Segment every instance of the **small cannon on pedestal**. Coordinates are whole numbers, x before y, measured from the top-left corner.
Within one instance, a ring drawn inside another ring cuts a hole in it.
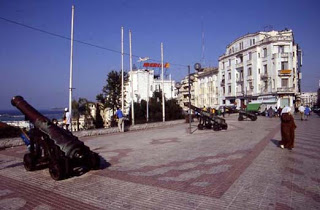
[[[19,109],[34,126],[34,128],[30,130],[30,152],[25,154],[23,160],[24,166],[27,171],[31,171],[35,170],[40,166],[49,165],[49,173],[54,180],[60,180],[68,177],[72,175],[74,168],[81,167],[87,170],[94,169],[99,169],[100,165],[100,157],[97,153],[93,152],[82,142],[70,132],[61,128],[54,124],[30,105],[20,96],[15,96],[11,101],[12,105]]]

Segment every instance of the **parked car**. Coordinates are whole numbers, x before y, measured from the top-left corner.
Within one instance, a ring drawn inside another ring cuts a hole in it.
[[[315,105],[316,106],[313,106],[311,110],[315,113],[320,113],[320,107]]]

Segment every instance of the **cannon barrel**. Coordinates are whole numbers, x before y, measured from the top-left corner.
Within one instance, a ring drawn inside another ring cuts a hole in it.
[[[72,158],[77,158],[82,157],[84,152],[86,152],[90,149],[84,145],[84,143],[79,140],[69,132],[53,124],[48,118],[44,116],[34,108],[21,96],[16,96],[11,99],[11,104],[21,111],[32,124],[38,129],[49,137],[60,149],[67,157]]]

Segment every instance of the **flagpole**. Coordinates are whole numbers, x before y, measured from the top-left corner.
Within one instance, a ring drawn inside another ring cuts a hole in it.
[[[136,124],[135,123],[134,112],[134,93],[133,82],[133,78],[132,61],[132,37],[131,30],[129,30],[129,42],[130,58],[130,73],[131,89],[131,106],[132,114],[131,112],[132,116],[132,125]]]
[[[161,72],[162,76],[162,106],[163,118],[163,122],[165,122],[165,104],[164,89],[164,71],[163,67],[164,69],[163,62],[163,43],[161,43],[161,70],[162,74]]]
[[[69,90],[69,111],[71,118],[70,131],[72,131],[72,97],[73,83],[72,85],[73,79],[73,47],[74,25],[74,5],[72,5],[72,11],[71,28],[71,41],[70,58],[70,73]]]
[[[123,39],[123,27],[121,27],[121,108],[123,113],[124,109],[124,74],[123,70],[124,66],[124,56]],[[124,123],[122,123],[122,133],[124,130]]]

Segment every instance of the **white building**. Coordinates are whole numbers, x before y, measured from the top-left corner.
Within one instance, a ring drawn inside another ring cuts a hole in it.
[[[301,102],[304,106],[309,105],[307,106],[311,107],[317,104],[317,99],[318,95],[317,92],[302,92],[301,95]]]
[[[216,108],[219,106],[218,95],[218,84],[220,84],[218,81],[218,68],[214,67],[210,67],[212,68],[204,68],[201,72],[197,73],[197,80],[195,84],[194,83],[195,89],[195,106],[200,108],[205,107]]]
[[[131,99],[132,87],[133,85],[133,98],[134,102],[139,102],[143,100],[147,101],[147,99],[152,97],[154,92],[162,90],[162,79],[155,76],[154,70],[139,69],[137,70],[133,70],[132,72],[128,71],[129,80],[125,87],[126,104],[125,113],[128,113],[131,103]],[[166,100],[171,99],[177,97],[175,89],[175,81],[171,79],[170,75],[169,78],[164,78],[164,93]]]
[[[227,46],[225,54],[219,57],[219,70],[218,79],[221,83],[218,86],[219,97],[218,95],[219,104],[235,104],[239,107],[244,105],[251,101],[264,96],[274,99],[274,106],[283,106],[288,105],[292,107],[297,106],[301,91],[300,86],[301,77],[302,55],[300,48],[295,42],[292,30],[285,30],[281,31],[259,32],[245,35],[235,40]]]

